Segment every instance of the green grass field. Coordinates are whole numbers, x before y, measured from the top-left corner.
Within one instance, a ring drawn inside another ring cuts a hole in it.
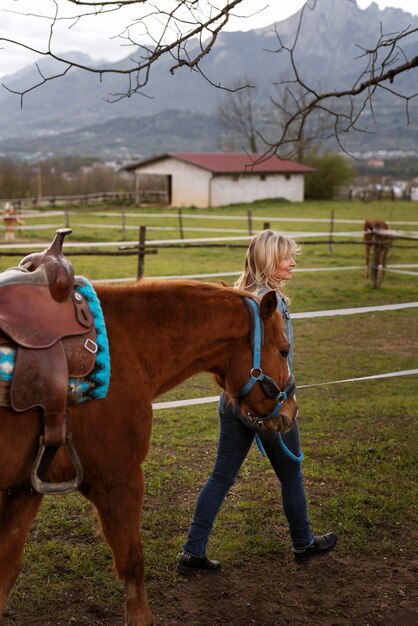
[[[304,473],[312,526],[320,533],[332,528],[339,534],[342,555],[397,556],[416,554],[416,541],[410,541],[416,530],[417,375],[306,388],[298,391],[302,448],[305,454]],[[155,412],[151,450],[146,463],[146,493],[143,526],[147,584],[151,598],[157,598],[174,576],[174,560],[185,538],[196,497],[211,468],[216,450],[217,428],[216,403]],[[27,544],[24,567],[8,603],[13,615],[30,610],[46,612],[61,598],[72,598],[78,590],[86,602],[119,607],[124,596],[120,585],[113,579],[110,554],[97,532],[92,508],[77,494],[58,498],[46,497]],[[295,320],[295,377],[300,386],[418,368],[418,316],[416,307],[399,311],[384,311],[347,316]],[[289,537],[278,494],[277,481],[269,465],[254,445],[223,508],[209,545],[209,555],[222,556],[224,567],[231,567],[261,555],[289,553]],[[406,222],[418,221],[418,207],[413,203],[389,202],[375,203],[265,203],[208,210],[207,215],[243,216],[243,221],[187,219],[186,214],[203,214],[203,210],[184,210],[183,220],[194,227],[246,228],[247,210],[251,208],[254,232],[261,227],[265,217],[287,218],[270,226],[287,232],[328,231],[330,212],[334,210],[335,219],[363,220],[374,217],[406,223],[394,228],[417,232],[417,226]],[[387,272],[380,289],[372,289],[360,269],[296,273],[288,292],[292,299],[291,312],[324,310],[418,301],[418,275]],[[241,270],[246,249],[209,248],[188,250],[168,249],[146,258],[146,276],[233,271]],[[363,246],[353,245],[303,245],[303,253],[298,259],[298,269],[363,266]],[[93,279],[135,276],[137,258],[73,257],[74,270]],[[201,373],[158,399],[180,399],[216,395],[217,389],[210,377]],[[121,230],[80,227],[76,224],[87,222],[86,216],[71,215],[72,241],[120,240]],[[127,217],[127,224],[161,227],[150,231],[152,240],[178,237],[178,230],[161,230],[176,225],[176,218]],[[388,264],[418,264],[418,248],[392,247],[388,259]],[[23,239],[45,241],[53,235],[53,229],[49,232],[25,231]],[[110,223],[117,218],[98,216],[105,211],[99,206],[88,223]],[[79,606],[68,623],[90,624]],[[334,224],[335,232],[361,230],[361,224]],[[291,222],[295,218],[328,220],[320,224]],[[1,256],[1,270],[16,262]],[[187,232],[187,237],[222,235]]]
[[[245,236],[249,234],[248,211],[252,213],[252,232],[259,231],[267,220],[274,229],[290,233],[311,232],[329,233],[331,213],[334,217],[333,233],[361,231],[364,219],[377,217],[390,222],[396,230],[417,231],[417,226],[407,222],[418,221],[418,208],[414,202],[393,202],[388,200],[379,202],[327,202],[291,203],[284,201],[262,201],[247,205],[234,205],[230,207],[209,209],[182,209],[183,232],[185,239],[208,237],[215,239],[224,236]],[[42,217],[25,217],[25,230],[18,231],[18,239],[23,245],[25,241],[44,243],[51,241],[56,228],[69,224],[74,231],[68,241],[72,243],[138,241],[139,225],[147,228],[147,242],[180,239],[178,211],[173,209],[107,207],[101,206],[89,207],[71,206],[62,208],[51,216],[49,209],[44,209]],[[145,259],[145,276],[168,276],[174,273],[190,274],[241,270],[247,241],[235,242],[245,248],[219,248],[164,249],[153,255],[147,255]],[[326,236],[300,239],[305,246],[304,254],[299,258],[299,267],[321,267],[355,265],[363,265],[363,248],[358,237],[343,237],[344,241],[350,240],[354,242],[352,246],[335,244],[330,252],[328,244],[312,245],[310,241],[326,240]],[[135,277],[137,270],[137,256],[103,257],[93,262],[91,256],[73,256],[72,259],[77,273],[85,274],[92,279],[130,277]],[[416,249],[406,249],[407,241],[403,241],[404,249],[391,248],[388,263],[412,263],[416,257]],[[1,256],[0,269],[4,269],[15,262],[16,258]],[[122,209],[124,213],[125,232],[122,231]],[[355,220],[355,223],[341,223],[341,220]],[[68,248],[66,253],[71,254],[73,249]],[[42,224],[48,228],[38,230]],[[198,230],[212,228],[209,232]],[[161,214],[158,218],[149,214]]]

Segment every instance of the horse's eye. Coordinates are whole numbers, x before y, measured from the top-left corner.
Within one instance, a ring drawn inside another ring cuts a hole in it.
[[[289,353],[289,351],[287,350],[280,350],[280,353],[282,357],[287,358]]]

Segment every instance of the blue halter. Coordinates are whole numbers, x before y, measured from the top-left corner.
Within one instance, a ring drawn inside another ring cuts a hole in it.
[[[255,418],[256,423],[260,425],[265,421],[271,419],[277,415],[286,399],[292,397],[296,391],[296,384],[293,376],[291,373],[282,391],[272,378],[264,374],[261,368],[261,351],[263,343],[263,326],[260,318],[258,302],[252,298],[244,297],[244,300],[249,310],[250,314],[252,328],[251,335],[251,340],[253,351],[253,364],[250,373],[250,378],[238,394],[238,400],[249,393],[256,382],[260,383],[264,391],[268,397],[276,399],[276,404],[273,410],[269,415]]]
[[[277,415],[281,407],[286,399],[294,396],[296,389],[296,384],[292,373],[289,377],[282,391],[272,378],[264,374],[261,368],[261,351],[263,343],[263,323],[260,317],[258,303],[253,299],[245,297],[244,300],[249,310],[251,322],[251,341],[253,352],[253,364],[250,374],[250,378],[238,394],[238,399],[244,397],[252,388],[256,382],[260,382],[265,393],[272,398],[276,398],[277,402],[273,410],[268,416],[262,417],[247,415],[250,419],[255,427],[260,427],[264,421],[272,418]],[[297,456],[286,446],[280,433],[277,437],[280,445],[284,453],[292,460],[296,462],[301,462],[304,457],[303,451]],[[257,432],[255,436],[257,445],[262,455],[266,456]]]

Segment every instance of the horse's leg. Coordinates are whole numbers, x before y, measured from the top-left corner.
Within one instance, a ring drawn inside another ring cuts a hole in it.
[[[32,493],[28,491],[8,494],[4,491],[0,496],[0,618],[3,612],[9,593],[20,571],[23,549],[33,521],[39,509],[43,496]]]
[[[113,553],[115,569],[120,579],[124,582],[126,594],[126,626],[152,626],[154,622],[147,601],[144,578],[144,561],[139,529],[144,491],[144,482],[142,470],[135,467],[122,467],[123,476],[113,472],[111,478],[103,485],[103,477],[101,488],[90,487],[84,495],[96,506],[99,516],[103,534]]]
[[[364,277],[367,278],[369,277],[369,272],[370,252],[370,246],[368,242],[366,242],[365,249],[365,266]]]

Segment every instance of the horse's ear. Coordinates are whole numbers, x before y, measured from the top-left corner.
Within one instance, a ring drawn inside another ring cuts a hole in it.
[[[222,287],[224,287],[228,288],[229,286],[225,281],[221,280],[220,283]]]
[[[261,300],[260,305],[260,314],[263,320],[267,319],[271,317],[275,311],[277,307],[277,300],[276,293],[273,289],[264,295]]]

